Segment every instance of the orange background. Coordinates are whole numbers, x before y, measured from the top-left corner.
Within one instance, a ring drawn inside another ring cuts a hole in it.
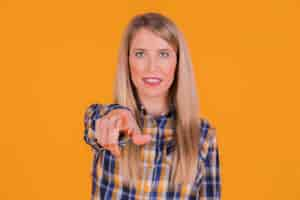
[[[112,98],[112,89],[118,49],[122,32],[132,15],[146,11],[158,11],[171,17],[184,33],[190,50],[195,71],[201,104],[201,113],[213,122],[217,129],[221,160],[222,199],[230,200],[237,199],[250,200],[300,199],[299,181],[300,177],[300,166],[299,89],[300,45],[299,36],[300,2],[295,0],[269,1],[189,1],[159,0],[97,1],[93,0],[83,1],[24,1],[0,0],[0,11],[1,121],[2,128],[0,144],[1,168],[0,199],[10,200],[15,199],[49,200],[54,199],[89,199],[91,187],[90,171],[92,155],[89,147],[83,142],[83,114],[87,106],[94,102],[109,103]]]

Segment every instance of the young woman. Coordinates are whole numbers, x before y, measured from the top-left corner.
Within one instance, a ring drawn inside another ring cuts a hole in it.
[[[146,13],[135,16],[129,23],[123,35],[121,46],[119,52],[118,65],[115,82],[114,100],[113,104],[93,103],[86,109],[84,123],[85,127],[84,134],[84,141],[92,146],[93,154],[92,179],[92,199],[186,199],[219,200],[221,196],[221,185],[220,176],[219,153],[215,129],[207,119],[198,115],[199,109],[192,64],[186,43],[182,34],[174,23],[169,18],[158,13]]]

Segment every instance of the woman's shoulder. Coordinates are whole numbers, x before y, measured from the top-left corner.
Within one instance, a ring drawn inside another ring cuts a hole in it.
[[[204,159],[205,159],[209,150],[209,149],[216,148],[217,144],[216,138],[217,140],[216,128],[214,124],[212,121],[205,117],[201,117],[199,121],[200,121],[200,139],[199,143],[200,147],[200,155]]]

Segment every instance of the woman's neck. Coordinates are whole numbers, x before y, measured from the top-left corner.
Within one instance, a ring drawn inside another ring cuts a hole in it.
[[[148,98],[142,98],[140,99],[141,103],[144,107],[147,113],[155,117],[160,115],[165,114],[169,111],[169,106],[167,98],[160,98],[162,97],[157,98],[157,97],[150,98],[146,97]]]

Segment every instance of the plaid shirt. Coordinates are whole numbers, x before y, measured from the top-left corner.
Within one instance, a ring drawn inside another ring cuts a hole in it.
[[[144,175],[144,179],[134,188],[123,187],[120,183],[121,178],[119,172],[119,162],[110,152],[102,148],[97,142],[94,136],[95,130],[95,121],[114,109],[121,108],[130,110],[118,104],[91,104],[87,109],[84,116],[84,141],[91,146],[93,151],[93,160],[91,173],[92,179],[92,184],[91,199],[151,199],[189,199],[212,200],[220,200],[221,196],[221,185],[219,159],[219,152],[215,132],[211,130],[211,126],[207,119],[203,118],[200,120],[201,126],[199,137],[199,144],[198,169],[196,177],[193,183],[187,184],[181,184],[171,190],[168,186],[168,181],[170,177],[170,167],[172,164],[172,154],[175,145],[173,134],[175,133],[174,124],[174,109],[168,113],[155,118],[147,114],[143,106],[139,107],[142,112],[143,129],[143,133],[147,133],[152,135],[152,143],[143,145],[142,152],[142,160],[145,166]],[[126,145],[125,141],[127,136],[120,138],[120,147]]]

